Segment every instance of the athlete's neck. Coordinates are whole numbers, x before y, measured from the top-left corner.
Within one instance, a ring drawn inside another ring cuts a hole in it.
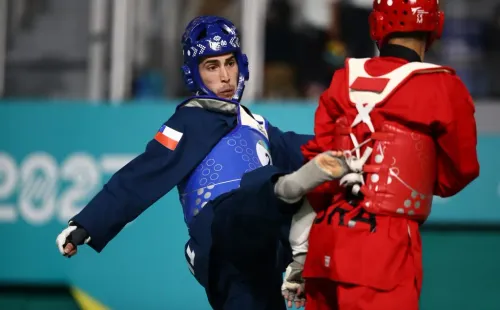
[[[419,56],[422,62],[424,59],[426,46],[426,42],[422,40],[414,38],[393,38],[388,41],[389,44],[398,45],[408,48],[416,52]]]

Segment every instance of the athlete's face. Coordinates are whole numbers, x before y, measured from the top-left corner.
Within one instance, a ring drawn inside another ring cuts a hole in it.
[[[238,71],[238,66],[234,55],[232,53],[223,55],[204,58],[199,65],[199,71],[202,81],[207,88],[219,97],[225,99],[231,99],[234,95],[237,87]]]

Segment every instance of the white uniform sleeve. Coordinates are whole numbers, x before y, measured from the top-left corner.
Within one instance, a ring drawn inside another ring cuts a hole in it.
[[[308,241],[310,229],[313,223],[316,216],[316,212],[312,208],[308,200],[304,199],[301,207],[297,213],[293,216],[291,226],[289,239],[293,254],[294,257],[299,257],[303,260],[305,260],[305,255],[308,250]],[[304,262],[300,262],[303,264]]]

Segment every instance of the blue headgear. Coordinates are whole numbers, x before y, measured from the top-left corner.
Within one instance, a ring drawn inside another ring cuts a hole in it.
[[[182,38],[182,43],[184,62],[182,69],[185,84],[192,93],[202,95],[217,96],[205,86],[201,79],[198,68],[199,64],[201,58],[220,55],[228,53],[233,53],[238,64],[239,71],[237,88],[233,100],[240,101],[245,87],[245,81],[249,80],[248,60],[246,55],[241,52],[240,43],[238,32],[233,23],[224,18],[216,16],[201,16],[192,20],[187,26]]]

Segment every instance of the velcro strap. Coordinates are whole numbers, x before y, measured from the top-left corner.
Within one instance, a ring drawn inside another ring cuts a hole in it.
[[[376,193],[372,191],[367,188],[367,186],[363,185],[362,187],[361,185],[361,190],[360,190],[362,194],[366,197],[373,197],[375,194]]]
[[[342,126],[336,126],[335,129],[335,133],[338,135],[349,135],[353,132],[352,131],[350,127]]]
[[[381,170],[381,166],[379,165],[367,164],[363,166],[363,171],[366,173],[379,173]]]
[[[373,132],[371,136],[371,139],[381,141],[394,141],[395,139],[395,135],[394,133],[380,132]]]

